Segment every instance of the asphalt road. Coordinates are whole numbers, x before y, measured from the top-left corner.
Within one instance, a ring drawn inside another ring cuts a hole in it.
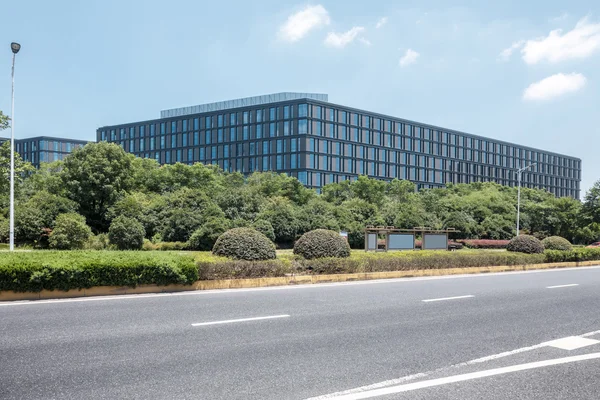
[[[599,399],[600,386],[600,280],[600,267],[576,269],[437,278],[411,279],[275,288],[11,303],[0,303],[0,399],[279,399],[336,398],[354,400],[359,398],[402,399]],[[543,344],[547,341],[585,334],[585,338],[560,342],[560,346],[584,346],[571,350]]]

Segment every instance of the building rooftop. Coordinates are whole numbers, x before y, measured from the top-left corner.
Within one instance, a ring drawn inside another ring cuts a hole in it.
[[[175,117],[193,114],[217,111],[248,106],[253,106],[291,100],[304,99],[310,99],[328,102],[328,94],[288,92],[279,93],[257,96],[224,101],[171,109],[161,111],[161,118]]]

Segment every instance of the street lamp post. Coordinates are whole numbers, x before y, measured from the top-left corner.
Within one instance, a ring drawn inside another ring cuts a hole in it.
[[[517,210],[516,231],[516,236],[519,236],[520,226],[520,203],[521,185],[521,181],[522,173],[526,170],[538,164],[536,163],[530,165],[520,169],[517,171],[518,189],[518,195]]]
[[[15,174],[14,167],[14,74],[16,54],[18,53],[21,47],[20,44],[13,42],[11,45],[11,49],[13,54],[11,80],[12,78],[11,107],[11,133],[10,156],[10,218],[9,226],[10,246],[10,251],[14,251],[14,241],[15,237],[14,232],[14,178]]]

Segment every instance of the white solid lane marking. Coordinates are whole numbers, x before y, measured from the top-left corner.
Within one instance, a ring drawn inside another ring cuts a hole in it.
[[[457,296],[453,297],[439,298],[422,300],[422,302],[434,302],[450,300],[463,299],[468,298],[472,298],[475,296],[473,295],[465,295],[463,296]]]
[[[600,265],[598,266],[564,268],[556,269],[502,272],[483,274],[470,274],[438,276],[406,278],[380,279],[365,281],[359,281],[328,283],[310,284],[290,286],[265,287],[238,289],[221,289],[144,294],[133,294],[109,296],[96,296],[81,298],[53,299],[43,300],[5,301],[0,303],[0,307],[5,306],[40,305],[47,304],[70,303],[92,301],[133,300],[138,299],[162,297],[193,296],[201,296],[217,294],[221,295],[235,293],[292,290],[321,289],[325,288],[363,285],[384,284],[407,283],[434,280],[465,279],[487,278],[494,277],[512,275],[554,273],[560,273],[572,271],[582,271],[600,269]]]
[[[355,400],[366,399],[427,388],[471,380],[517,372],[552,366],[597,359],[600,359],[600,353],[592,353],[588,354],[535,362],[493,369],[458,375],[401,385],[358,393],[333,397],[338,400]]]
[[[600,343],[600,341],[594,339],[590,339],[582,337],[573,336],[551,341],[544,344],[548,346],[570,351]]]
[[[562,288],[569,287],[579,286],[579,284],[564,284],[566,285],[561,285],[551,286],[545,287],[548,289]]]
[[[255,321],[273,319],[286,318],[291,316],[286,314],[284,315],[267,316],[261,317],[248,318],[229,320],[218,321],[190,324],[195,327],[204,326],[233,323],[242,322]]]
[[[557,342],[566,339],[564,338],[549,342],[545,342],[535,345],[521,348],[475,359],[469,361],[456,364],[447,367],[443,367],[429,371],[406,376],[369,385],[355,388],[310,398],[305,400],[324,400],[335,399],[342,395],[364,392],[369,390],[398,385],[405,382],[419,378],[423,378],[430,375],[452,368],[459,368],[487,362],[514,355],[550,346],[553,342]],[[600,330],[589,332],[574,337],[584,338],[600,334]]]

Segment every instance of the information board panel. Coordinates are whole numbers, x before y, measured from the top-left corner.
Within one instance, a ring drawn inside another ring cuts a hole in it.
[[[367,249],[370,250],[377,250],[377,234],[370,234],[372,233],[368,234],[368,245]]]
[[[439,234],[425,233],[423,236],[422,250],[447,250],[448,244],[448,238],[447,234]]]
[[[408,233],[390,233],[388,236],[388,250],[414,250],[415,244],[415,238],[414,234]]]

